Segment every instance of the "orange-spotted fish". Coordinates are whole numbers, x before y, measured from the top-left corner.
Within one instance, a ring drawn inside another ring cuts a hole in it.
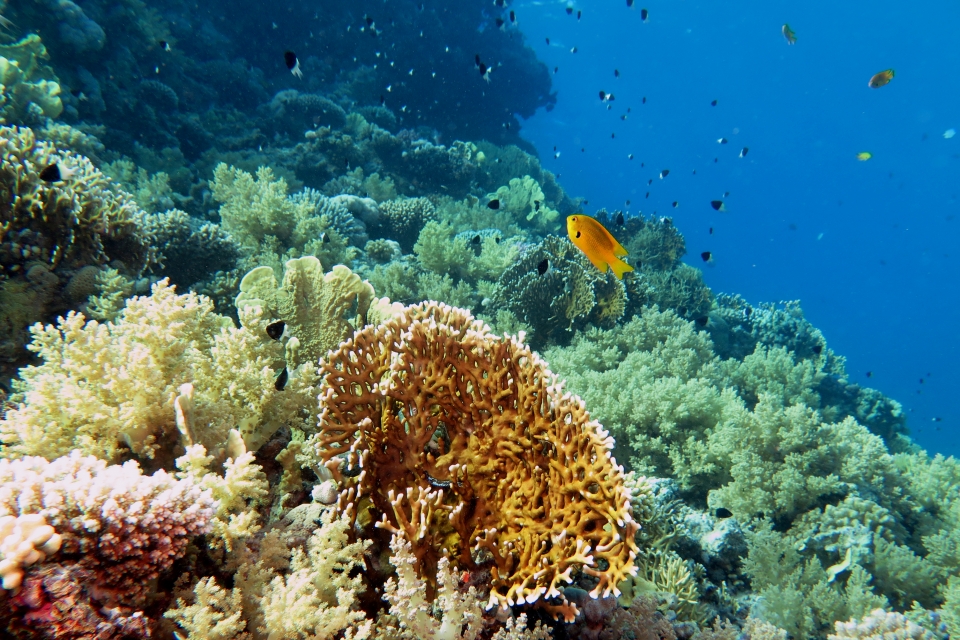
[[[871,77],[867,85],[871,88],[877,88],[887,85],[894,77],[895,73],[893,69],[887,69],[876,74]]]
[[[624,274],[635,269],[619,258],[628,254],[627,250],[622,247],[603,225],[594,218],[580,214],[567,216],[567,229],[570,240],[581,250],[596,268],[605,273],[609,267],[618,279],[622,279]]]

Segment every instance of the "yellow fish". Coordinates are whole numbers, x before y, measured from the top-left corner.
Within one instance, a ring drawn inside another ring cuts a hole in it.
[[[858,160],[864,162],[872,158],[872,153],[868,152],[861,152],[856,155]]]
[[[887,69],[876,74],[871,77],[868,83],[868,86],[875,89],[886,85],[894,78],[895,74],[894,69]]]
[[[596,268],[605,273],[609,267],[618,279],[622,279],[624,273],[635,270],[634,268],[618,258],[628,254],[627,250],[622,247],[603,225],[593,218],[582,214],[567,216],[567,229],[569,238],[577,248],[581,250]]]

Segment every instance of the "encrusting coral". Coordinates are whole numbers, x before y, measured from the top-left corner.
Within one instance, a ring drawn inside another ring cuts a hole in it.
[[[377,520],[376,526],[404,536],[410,542],[419,574],[430,583],[429,597],[436,591],[435,576],[443,556],[464,570],[489,563],[491,589],[487,607],[504,607],[562,596],[560,587],[573,580],[573,571],[580,570],[597,580],[592,597],[618,593],[617,584],[634,571],[636,524],[632,518],[622,472],[610,455],[611,441],[598,423],[590,420],[579,398],[564,393],[541,359],[517,338],[498,338],[467,312],[432,302],[407,308],[400,316],[358,332],[322,363],[320,432],[306,442],[341,486],[338,509],[362,523]]]

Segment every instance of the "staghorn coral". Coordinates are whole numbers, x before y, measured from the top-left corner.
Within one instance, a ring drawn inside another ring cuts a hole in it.
[[[531,344],[541,347],[551,342],[560,343],[568,341],[575,331],[585,328],[589,322],[607,328],[612,327],[622,316],[626,308],[627,296],[623,283],[611,273],[600,273],[568,239],[548,235],[541,243],[526,249],[514,263],[504,270],[498,281],[493,303],[514,313],[517,318],[533,327]],[[540,268],[546,259],[546,270],[541,275]]]
[[[377,526],[404,535],[410,541],[419,573],[435,588],[434,578],[441,557],[454,559],[461,568],[473,568],[486,556],[491,563],[491,590],[487,607],[506,606],[560,596],[559,587],[572,580],[572,571],[580,569],[597,580],[592,597],[618,593],[617,584],[634,569],[636,523],[632,519],[621,470],[608,453],[612,443],[598,423],[590,421],[579,398],[561,393],[554,377],[537,355],[515,338],[497,338],[467,312],[434,302],[408,307],[400,317],[358,332],[322,364],[320,432],[307,441],[341,486],[338,508],[363,522],[376,518]],[[346,471],[360,466],[359,476]]]
[[[39,123],[48,118],[57,118],[63,110],[63,105],[59,96],[61,91],[59,81],[51,67],[46,64],[49,56],[38,35],[30,34],[19,41],[11,44],[0,45],[0,123],[9,124],[30,124]]]
[[[222,450],[228,431],[240,423],[250,450],[256,450],[281,424],[304,425],[315,379],[311,367],[291,370],[286,388],[279,392],[275,386],[276,371],[283,367],[283,347],[267,337],[255,309],[250,310],[247,328],[236,328],[228,318],[214,314],[211,301],[191,293],[179,295],[164,280],[154,286],[152,295],[130,299],[118,320],[111,323],[86,322],[82,314],[71,313],[55,326],[34,326],[31,348],[45,362],[21,370],[21,380],[16,382],[15,405],[0,422],[0,431],[8,456],[37,455],[58,456],[77,448],[111,461],[119,458],[125,448],[142,458],[172,455],[172,443],[202,444],[212,451]],[[173,458],[160,458],[155,464],[171,463]]]
[[[337,265],[325,275],[319,260],[311,255],[286,262],[282,284],[278,285],[274,271],[269,267],[259,267],[248,273],[241,282],[236,304],[243,325],[252,327],[247,308],[261,308],[267,319],[284,321],[290,333],[297,341],[294,358],[287,361],[288,366],[295,367],[305,363],[315,363],[366,323],[366,314],[374,298],[373,287],[343,265]]]

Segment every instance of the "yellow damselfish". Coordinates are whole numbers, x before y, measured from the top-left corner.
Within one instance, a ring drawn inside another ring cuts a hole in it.
[[[872,153],[868,152],[859,152],[856,157],[860,161],[866,161],[872,158]]]
[[[575,246],[581,250],[596,268],[605,273],[609,267],[618,279],[622,279],[624,274],[635,269],[619,258],[628,254],[627,250],[622,247],[603,225],[594,218],[580,214],[567,216],[567,229],[569,237]]]

